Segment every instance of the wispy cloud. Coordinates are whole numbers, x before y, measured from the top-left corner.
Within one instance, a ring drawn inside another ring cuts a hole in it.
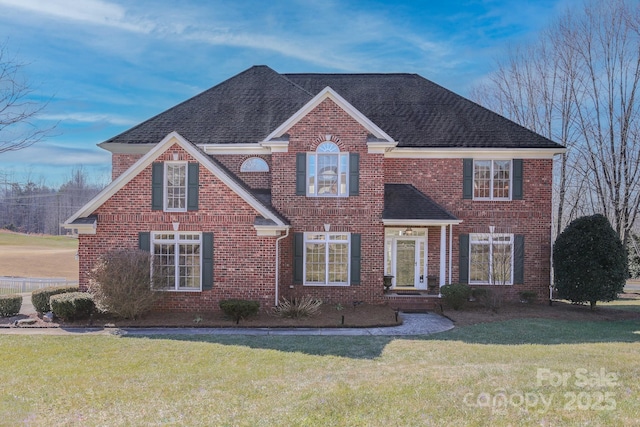
[[[140,19],[133,20],[126,16],[126,10],[122,6],[112,3],[100,0],[49,0],[45,1],[37,0],[0,0],[0,5],[21,9],[40,14],[47,15],[51,17],[79,22],[94,25],[101,25],[113,27],[135,32],[148,33],[152,31],[155,27],[154,23]]]
[[[110,124],[120,126],[130,126],[134,125],[138,122],[129,118],[106,114],[90,113],[69,113],[67,114],[43,114],[37,117],[40,119],[44,120],[66,122],[93,123],[99,123]]]

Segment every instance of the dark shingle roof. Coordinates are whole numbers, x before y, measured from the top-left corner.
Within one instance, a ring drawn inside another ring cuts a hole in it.
[[[385,184],[384,189],[384,207],[382,219],[410,220],[439,220],[448,221],[457,220],[457,218],[412,185],[406,184]]]
[[[328,85],[399,143],[397,147],[473,148],[560,148],[561,146],[416,74],[279,74],[267,66],[255,66],[107,141],[121,143],[157,143],[169,133],[176,131],[193,143],[253,143],[261,141]]]
[[[175,106],[105,142],[130,143],[157,143],[172,131],[176,131],[193,144],[219,143],[254,143],[262,140],[303,106],[312,98],[310,94],[266,66],[255,66]]]

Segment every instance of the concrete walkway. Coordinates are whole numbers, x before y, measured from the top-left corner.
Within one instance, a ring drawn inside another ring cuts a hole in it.
[[[130,335],[135,336],[156,335],[236,335],[269,336],[319,335],[324,336],[402,336],[427,335],[452,329],[454,325],[449,319],[432,313],[402,313],[403,325],[391,327],[357,328],[36,328],[22,327],[0,328],[0,334],[15,335],[65,335],[69,336],[96,335]]]

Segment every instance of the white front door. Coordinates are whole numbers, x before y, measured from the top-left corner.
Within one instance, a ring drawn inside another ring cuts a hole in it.
[[[386,238],[385,265],[385,274],[394,276],[393,283],[393,288],[408,288],[427,289],[426,276],[426,237],[421,237],[395,236]]]

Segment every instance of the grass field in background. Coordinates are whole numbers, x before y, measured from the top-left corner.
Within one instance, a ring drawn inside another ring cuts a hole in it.
[[[248,426],[275,425],[367,426],[372,425],[638,425],[640,414],[640,364],[640,321],[608,322],[564,322],[523,320],[477,325],[453,330],[426,338],[283,336],[172,336],[145,338],[106,336],[0,336],[4,356],[0,360],[0,380],[6,393],[0,399],[0,420],[10,425],[244,425]]]
[[[50,277],[59,277],[71,280],[78,280],[78,262],[75,258],[77,251],[78,243],[77,239],[64,236],[29,235],[4,231],[0,231],[0,276],[31,277],[45,278]]]

